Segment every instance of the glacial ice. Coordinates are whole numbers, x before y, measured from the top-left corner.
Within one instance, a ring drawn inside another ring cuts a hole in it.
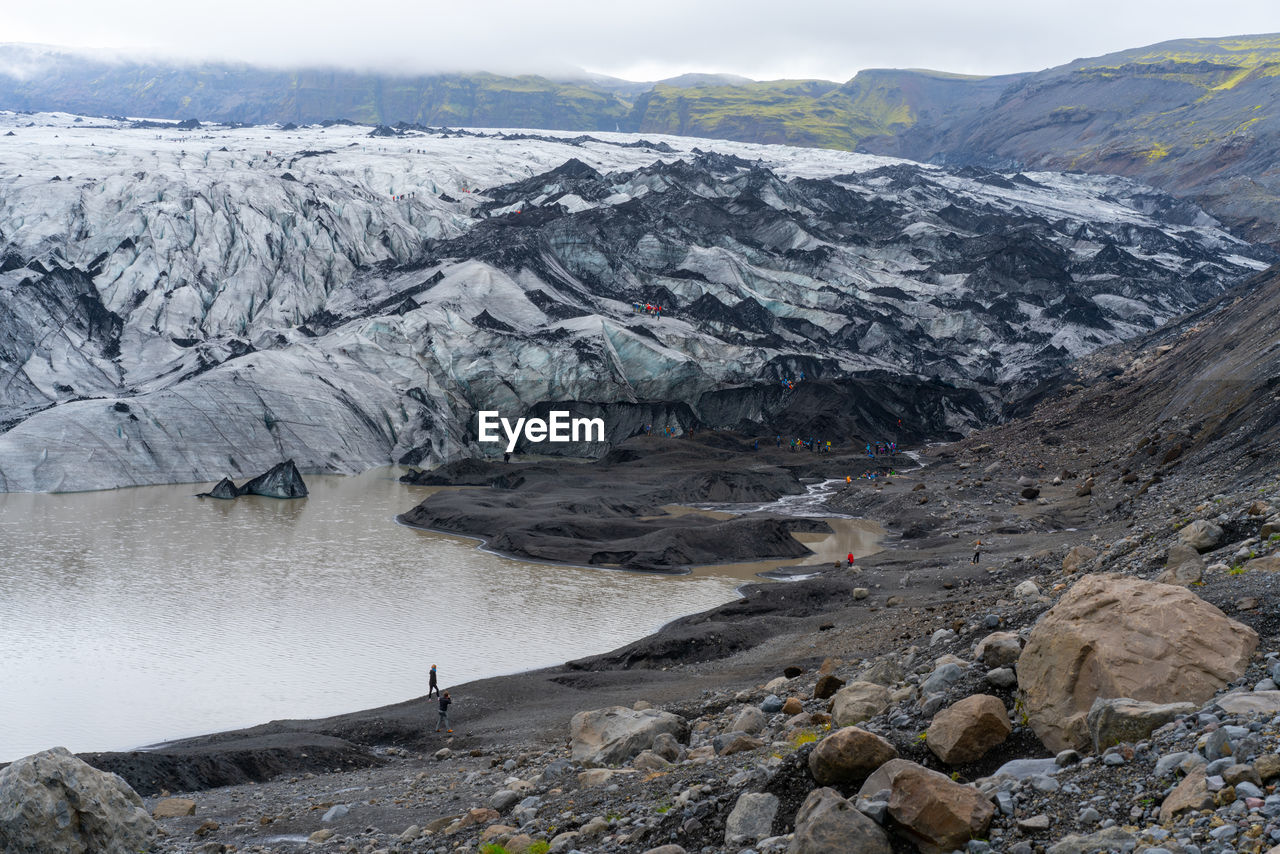
[[[874,371],[938,377],[995,398],[993,383],[1032,379],[1065,359],[1142,332],[1266,265],[1267,255],[1225,233],[1200,210],[1123,178],[1031,172],[1012,185],[909,162],[844,152],[650,136],[671,150],[619,146],[637,138],[605,133],[583,143],[549,131],[518,140],[493,132],[373,138],[362,127],[134,129],[125,121],[1,113],[0,191],[0,491],[53,491],[250,476],[292,457],[304,472],[351,472],[394,461],[429,464],[478,451],[471,422],[480,407],[517,415],[543,402],[578,401],[601,405],[697,402],[712,392],[768,388],[798,364],[827,381]],[[955,428],[971,427],[979,416],[945,401],[940,417]],[[599,174],[536,180],[574,157]],[[632,301],[675,299],[661,319],[635,314]],[[702,151],[741,159],[739,166],[698,160]],[[758,393],[734,417],[763,413]]]

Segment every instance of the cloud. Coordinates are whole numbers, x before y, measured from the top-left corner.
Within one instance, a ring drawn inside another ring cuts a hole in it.
[[[1163,2],[1087,0],[1051,5],[1018,0],[901,0],[895,3],[860,0],[651,0],[645,3],[571,0],[470,0],[466,4],[433,0],[382,0],[373,4],[333,0],[189,0],[183,4],[167,0],[57,0],[6,9],[5,39],[16,41],[111,49],[135,56],[152,55],[193,60],[233,60],[280,67],[327,66],[412,73],[435,71],[555,72],[577,67],[634,79],[652,79],[692,71],[730,72],[756,78],[813,77],[842,80],[867,67],[927,67],[964,73],[991,74],[1038,69],[1089,56],[1174,38],[1265,32],[1275,28],[1274,0],[1246,0],[1213,6],[1181,0]]]

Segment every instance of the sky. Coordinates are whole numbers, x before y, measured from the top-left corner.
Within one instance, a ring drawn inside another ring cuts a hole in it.
[[[1233,0],[1224,4],[1193,0],[1016,0],[650,0],[644,2],[605,0],[378,0],[372,3],[327,0],[50,0],[6,5],[0,40],[104,50],[125,56],[158,55],[171,59],[242,61],[273,66],[328,66],[407,73],[486,70],[502,73],[554,73],[578,69],[636,80],[654,80],[694,71],[732,73],[756,79],[799,77],[845,80],[864,67],[930,68],[968,74],[998,74],[1041,69],[1076,59],[1170,39],[1280,32],[1280,4],[1273,0]]]

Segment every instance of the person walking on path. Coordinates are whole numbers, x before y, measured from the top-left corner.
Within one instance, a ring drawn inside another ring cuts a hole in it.
[[[853,567],[855,562],[855,557],[851,552],[847,554],[847,563],[848,567]]]
[[[449,692],[445,691],[439,697],[439,705],[438,718],[436,732],[441,732],[442,725],[449,733],[453,733],[448,716],[448,709],[452,701]]]
[[[438,698],[441,694],[438,687],[437,674],[437,667],[434,663],[430,668],[429,677],[429,691],[427,696],[428,700],[432,695],[433,690]]]
[[[979,564],[982,544],[980,539],[974,542],[975,551],[971,562],[975,565]]]

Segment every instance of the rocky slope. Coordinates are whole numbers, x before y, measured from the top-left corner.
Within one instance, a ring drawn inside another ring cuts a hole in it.
[[[1277,73],[1280,69],[1280,35],[1178,40],[1075,62],[1017,78],[981,108],[933,122],[923,121],[881,139],[864,139],[860,149],[941,162],[1070,169],[1134,176],[1201,204],[1243,236],[1273,243],[1280,239],[1277,175],[1272,167],[1277,157]]]
[[[897,424],[909,435],[948,436],[993,418],[1002,395],[1101,345],[1122,341],[1210,298],[1272,256],[1227,235],[1199,210],[1124,179],[941,169],[835,152],[691,141],[422,132],[370,137],[366,128],[179,130],[10,115],[0,219],[4,245],[0,272],[3,384],[0,388],[0,489],[91,489],[135,483],[243,477],[293,457],[304,471],[350,471],[390,461],[428,464],[477,450],[470,418],[483,407],[520,415],[558,402],[607,419],[610,442],[640,430],[776,422],[781,428],[830,437]],[[636,303],[663,305],[661,317],[635,311]]]
[[[849,569],[793,584],[749,586],[741,599],[612,654],[453,689],[456,733],[434,733],[427,700],[322,721],[281,722],[140,753],[87,757],[126,776],[162,815],[159,851],[298,850],[441,852],[499,844],[506,852],[831,852],[857,837],[864,851],[1217,853],[1274,851],[1280,840],[1280,640],[1280,470],[1272,453],[1250,457],[1239,440],[1253,433],[1264,451],[1274,439],[1275,311],[1280,279],[1273,271],[1136,343],[1099,353],[1016,422],[922,452],[923,468],[874,483],[855,478],[831,502],[889,522],[885,551]],[[1229,399],[1206,392],[1224,385],[1200,382],[1229,367],[1238,376]],[[1219,424],[1186,434],[1169,429],[1221,410]],[[190,801],[160,807],[160,788],[183,789]],[[975,536],[984,542],[981,564],[968,560]],[[209,788],[236,777],[270,782]],[[828,459],[819,453],[809,463],[820,477]],[[1130,375],[1108,367],[1123,352]],[[1161,411],[1188,421],[1160,424]]]

